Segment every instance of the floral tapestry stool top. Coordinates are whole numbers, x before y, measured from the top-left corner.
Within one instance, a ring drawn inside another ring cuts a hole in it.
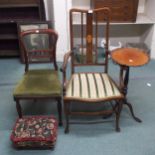
[[[13,129],[13,131],[11,135],[11,139],[15,147],[22,148],[33,148],[37,147],[44,148],[54,148],[56,142],[57,136],[57,123],[56,119],[52,116],[28,116],[30,117],[25,117],[18,119],[17,120],[15,125]]]

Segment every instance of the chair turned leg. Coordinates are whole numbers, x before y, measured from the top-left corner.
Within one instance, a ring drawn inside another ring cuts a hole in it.
[[[57,106],[58,112],[59,122],[59,126],[62,126],[62,109],[61,98],[59,99],[57,99]]]
[[[68,133],[69,133],[69,103],[66,103],[64,100],[64,110],[66,122],[65,131],[63,132]]]
[[[22,109],[18,99],[14,101],[16,101],[16,107],[18,114],[19,118],[22,118]]]
[[[116,131],[119,132],[120,132],[119,122],[120,118],[120,114],[122,109],[122,105],[123,105],[122,101],[120,101],[117,103],[118,107],[116,109]]]

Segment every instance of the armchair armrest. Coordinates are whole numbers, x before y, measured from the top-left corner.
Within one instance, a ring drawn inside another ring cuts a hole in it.
[[[68,51],[70,52],[67,52],[64,56],[62,67],[60,69],[61,73],[62,71],[63,77],[63,91],[65,91],[66,87],[67,80],[66,79],[66,70],[68,62],[69,57],[72,55],[72,51]]]

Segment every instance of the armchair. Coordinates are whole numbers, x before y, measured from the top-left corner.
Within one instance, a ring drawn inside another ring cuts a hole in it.
[[[105,8],[91,10],[73,9],[70,10],[70,49],[72,50],[65,54],[63,64],[61,70],[63,74],[63,93],[64,109],[66,120],[65,134],[69,132],[69,127],[70,121],[69,117],[72,115],[101,115],[101,116],[115,113],[116,119],[116,131],[120,131],[119,122],[120,114],[122,106],[122,101],[124,97],[116,84],[112,79],[108,73],[108,57],[109,53],[108,49],[109,41],[109,26],[110,12],[109,8],[105,7]],[[116,104],[112,104],[111,109],[106,110],[102,109],[99,111],[74,111],[71,109],[71,105],[73,106],[80,103],[86,103],[89,105],[99,106],[97,103],[105,104],[112,101]],[[74,69],[87,66],[92,67],[92,66],[101,67],[103,66],[103,70],[100,72],[95,71],[91,72],[78,72]],[[67,81],[66,74],[66,70],[69,58],[71,59],[71,75],[69,81]],[[74,18],[79,16],[80,24],[79,29],[76,29],[76,26],[73,26],[74,22]],[[98,44],[100,39],[105,39],[105,49],[101,48],[99,51]],[[102,22],[105,24],[99,24],[97,17],[102,14],[103,15]],[[77,41],[77,35],[81,37]]]

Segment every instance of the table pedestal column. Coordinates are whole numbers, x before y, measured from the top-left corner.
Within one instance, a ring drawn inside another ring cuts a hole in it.
[[[129,109],[133,118],[138,122],[142,122],[140,119],[135,116],[131,103],[128,102],[127,99],[128,86],[129,78],[129,74],[130,68],[127,66],[122,66],[121,64],[120,69],[120,84],[121,90],[125,97],[125,99],[123,103],[128,106]]]

